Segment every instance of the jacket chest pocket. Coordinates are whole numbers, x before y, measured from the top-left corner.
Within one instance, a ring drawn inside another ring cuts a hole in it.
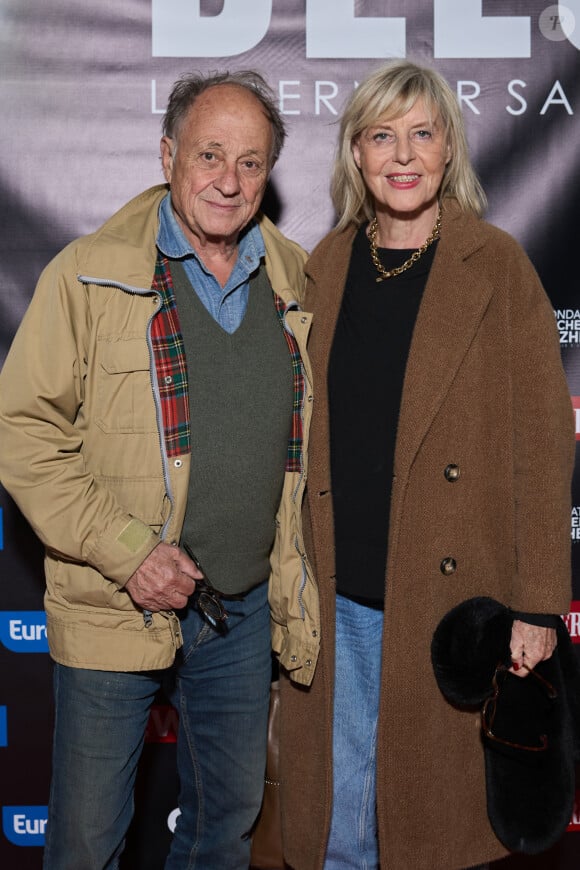
[[[156,432],[157,428],[149,364],[149,355],[147,346],[142,338],[114,341],[106,340],[99,344],[99,363],[97,369],[95,416],[95,422],[105,433],[147,433]]]

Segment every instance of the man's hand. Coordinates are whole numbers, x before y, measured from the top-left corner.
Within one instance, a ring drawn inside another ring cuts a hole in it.
[[[185,553],[176,547],[160,542],[124,585],[133,600],[139,607],[152,612],[179,609],[185,606],[189,597],[195,589],[195,580],[201,579],[203,575]]]
[[[526,623],[519,620],[514,620],[511,637],[510,645],[512,661],[512,667],[510,671],[522,677],[526,677],[528,673],[527,668],[532,669],[540,662],[550,658],[557,644],[556,629],[538,626]]]

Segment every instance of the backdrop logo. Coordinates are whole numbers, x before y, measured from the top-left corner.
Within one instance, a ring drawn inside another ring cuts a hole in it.
[[[576,345],[580,344],[580,310],[576,309],[561,309],[555,311],[556,322],[560,335],[560,344],[564,346]]]
[[[576,505],[571,508],[571,538],[573,542],[580,541],[580,506]]]
[[[539,18],[539,27],[542,34],[550,41],[563,41],[567,38],[572,40],[576,29],[576,21],[574,13],[569,7],[562,4],[551,5],[544,9]]]
[[[9,841],[18,846],[44,846],[47,815],[47,806],[5,806],[2,811],[3,819],[3,833]]]
[[[239,0],[205,0],[203,15],[201,0],[152,0],[152,54],[156,57],[227,57],[240,54],[256,47],[266,35],[270,27],[273,0],[252,0],[252,4]],[[306,0],[305,28],[306,32],[306,56],[310,58],[373,58],[406,57],[408,44],[405,17],[374,17],[356,16],[354,0]],[[531,16],[483,15],[481,0],[433,0],[433,49],[435,58],[528,58],[531,54]],[[545,26],[549,29],[552,22],[547,17]]]
[[[572,602],[570,612],[562,617],[567,628],[573,643],[577,643],[580,644],[580,601],[578,600]]]
[[[153,705],[151,709],[145,735],[145,741],[149,743],[175,743],[177,738],[178,718],[178,714],[175,708],[169,705]]]
[[[7,730],[7,706],[0,706],[0,747],[5,747],[8,745]]]
[[[48,645],[46,631],[46,617],[44,611],[26,611],[18,612],[0,611],[0,642],[9,650],[19,653],[43,653],[48,652]]]
[[[576,441],[580,440],[580,396],[572,396],[571,399],[574,413],[575,425]]]

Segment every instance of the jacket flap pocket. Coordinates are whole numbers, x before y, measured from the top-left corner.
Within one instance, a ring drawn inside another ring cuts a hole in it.
[[[102,356],[101,360],[103,368],[110,374],[118,374],[136,371],[148,371],[150,367],[149,350],[143,338],[137,338],[103,343],[102,348]]]

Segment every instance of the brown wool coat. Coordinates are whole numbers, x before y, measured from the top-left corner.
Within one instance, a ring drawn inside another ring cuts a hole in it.
[[[566,612],[570,598],[570,486],[575,444],[570,399],[562,367],[552,308],[525,253],[509,235],[460,211],[452,200],[444,210],[442,233],[414,332],[403,391],[395,460],[388,556],[377,767],[378,824],[382,870],[453,870],[503,856],[506,851],[491,831],[486,812],[483,757],[477,714],[457,711],[444,701],[434,680],[430,660],[430,641],[438,621],[454,605],[475,595],[489,595],[520,611],[550,613]],[[318,582],[321,611],[321,654],[310,689],[282,680],[282,716],[281,791],[286,861],[295,870],[321,869],[331,813],[331,738],[334,641],[334,585],[333,530],[326,387],[327,364],[348,265],[354,229],[325,237],[309,260],[306,307],[314,316],[309,348],[313,369],[315,398],[305,512],[306,547]],[[443,472],[450,463],[460,466],[460,479],[450,483]],[[456,572],[445,576],[440,563],[448,556],[456,560]],[[389,292],[387,282],[377,292]]]

